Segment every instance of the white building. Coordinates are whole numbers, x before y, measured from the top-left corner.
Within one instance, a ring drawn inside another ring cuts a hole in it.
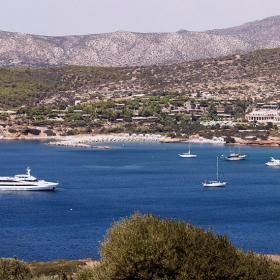
[[[280,122],[280,110],[255,110],[248,114],[247,117],[248,121],[253,122],[258,122],[263,123],[270,122],[274,123],[275,122]]]

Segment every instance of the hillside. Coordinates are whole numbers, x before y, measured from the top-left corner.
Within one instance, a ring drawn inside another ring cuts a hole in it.
[[[258,20],[253,22],[246,23],[236,27],[221,29],[207,31],[207,33],[225,36],[225,35],[232,36],[239,39],[244,39],[252,41],[254,40],[259,41],[263,40],[264,41],[270,40],[275,41],[280,41],[280,29],[278,28],[280,25],[280,16],[274,16],[262,20]]]
[[[280,92],[279,86],[280,64],[280,48],[250,52],[246,54],[231,55],[212,59],[206,59],[178,64],[143,67],[82,67],[74,66],[31,69],[27,68],[21,69],[14,69],[0,68],[0,108],[14,108],[22,105],[53,104],[67,103],[72,104],[77,99],[87,101],[98,96],[129,95],[138,93],[151,94],[158,94],[175,93],[190,96],[209,94],[220,99],[228,100],[238,98],[243,99],[250,98],[260,100],[278,99]]]
[[[201,32],[194,32],[182,30],[174,33],[139,33],[124,31],[119,31],[111,33],[74,36],[53,37],[0,31],[0,66],[5,67],[34,67],[57,66],[75,65],[84,66],[142,66],[161,65],[178,63],[206,58],[217,57],[235,53],[245,53],[254,50],[280,47],[280,40],[279,36],[280,24],[280,15],[262,20],[247,23],[238,27],[234,27],[226,29]]]

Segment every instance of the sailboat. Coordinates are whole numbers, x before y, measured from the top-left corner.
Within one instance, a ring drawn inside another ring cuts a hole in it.
[[[203,184],[203,187],[225,187],[227,182],[223,182],[219,181],[218,176],[218,156],[217,159],[217,171],[216,175],[217,175],[216,181],[207,181],[207,180],[201,184]]]
[[[191,154],[190,149],[190,140],[189,142],[189,151],[186,153],[179,154],[180,157],[183,158],[196,158],[196,155],[195,154]]]
[[[230,150],[230,154],[226,155],[222,155],[222,159],[223,158],[228,161],[232,161],[243,160],[248,156],[246,155],[240,155],[240,147],[238,147],[238,153],[235,153]]]

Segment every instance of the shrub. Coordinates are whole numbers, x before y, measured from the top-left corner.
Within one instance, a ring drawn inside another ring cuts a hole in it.
[[[234,138],[230,136],[226,136],[225,138],[225,142],[228,143],[235,143],[235,138]]]
[[[205,231],[201,228],[197,228],[192,224],[187,224],[182,221],[174,221],[170,219],[165,219],[161,220],[153,215],[148,214],[142,215],[138,212],[128,218],[125,218],[116,223],[108,230],[104,240],[100,245],[100,264],[93,272],[93,277],[84,279],[163,279],[267,279],[277,279],[275,275],[280,275],[280,271],[279,267],[272,267],[271,262],[250,252],[246,254],[242,251],[234,247],[226,236],[215,235],[212,229]]]
[[[70,260],[61,259],[59,260],[55,260],[43,263],[41,262],[32,262],[30,263],[30,267],[32,267],[32,271],[33,275],[37,277],[41,280],[40,276],[41,277],[53,277],[57,276],[59,280],[63,279],[64,275],[66,275],[70,276],[77,272],[80,266],[85,266],[86,263],[84,261],[80,261]]]
[[[109,133],[121,133],[125,130],[121,127],[110,127],[112,128],[108,128],[107,131]]]
[[[42,276],[36,276],[31,279],[32,280],[53,280],[54,278],[50,276],[40,275]]]
[[[42,131],[34,128],[29,128],[25,126],[26,127],[24,127],[20,130],[21,134],[26,135],[28,135],[28,133],[35,135],[39,135],[41,132]]]
[[[10,128],[8,130],[9,133],[16,133],[18,131],[16,129]]]
[[[176,136],[177,135],[173,132],[168,132],[166,136],[171,138],[175,138]]]
[[[78,133],[79,132],[75,129],[71,130],[68,130],[66,133],[67,136],[77,135]]]
[[[93,278],[94,276],[94,271],[91,269],[83,269],[79,270],[75,276],[75,280],[86,280],[95,279]]]
[[[28,133],[35,135],[39,135],[41,132],[41,130],[35,129],[30,129],[29,128]]]
[[[22,261],[20,261],[15,258],[16,259],[6,258],[1,258],[0,261],[0,279],[3,280],[7,280],[14,279],[21,280],[30,279],[31,277],[31,273],[30,269],[26,263]]]
[[[25,126],[26,127],[24,127],[20,130],[21,134],[26,135],[28,135],[29,129],[29,128]]]
[[[56,134],[50,129],[46,130],[43,132],[48,136],[55,136]]]

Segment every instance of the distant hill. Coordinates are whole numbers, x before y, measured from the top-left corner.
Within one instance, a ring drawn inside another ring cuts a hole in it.
[[[56,66],[74,65],[85,66],[142,66],[161,65],[185,62],[205,58],[212,58],[237,53],[245,53],[254,50],[280,47],[280,16],[273,16],[265,19],[247,23],[240,26],[225,29],[213,30],[202,32],[195,32],[183,30],[173,33],[137,33],[124,31],[102,34],[54,37],[50,36],[43,36],[0,31],[0,67],[33,67]]]
[[[236,27],[206,31],[206,33],[210,34],[214,34],[222,36],[226,36],[226,35],[234,37],[243,40],[247,40],[252,42],[255,40],[259,42],[264,41],[273,41],[277,42],[280,41],[280,16],[274,16],[268,18],[247,23],[241,25]]]

